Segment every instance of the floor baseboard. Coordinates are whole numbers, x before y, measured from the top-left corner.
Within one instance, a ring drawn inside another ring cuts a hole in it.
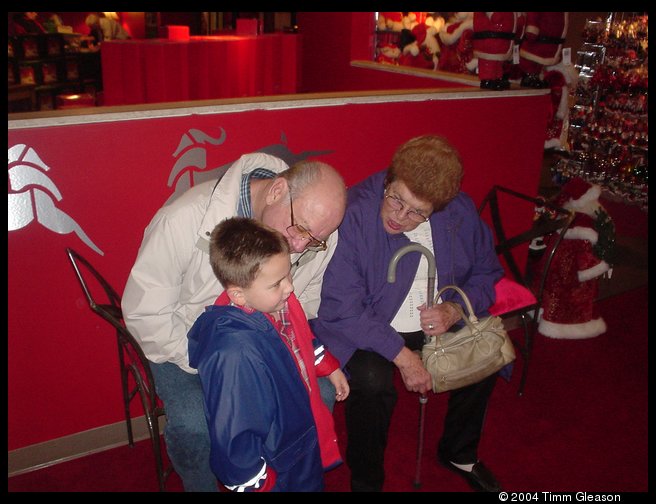
[[[55,439],[14,450],[8,452],[8,477],[14,476],[46,467],[59,463],[128,444],[125,420],[117,423],[107,425]],[[141,416],[132,419],[134,442],[150,437],[145,417]],[[160,432],[162,432],[166,421],[164,417],[160,417]]]

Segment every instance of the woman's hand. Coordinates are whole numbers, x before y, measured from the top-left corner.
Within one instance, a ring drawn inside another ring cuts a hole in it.
[[[425,334],[432,336],[441,334],[447,331],[450,327],[461,319],[460,311],[456,307],[455,303],[449,302],[446,302],[434,305],[428,309],[424,303],[417,308],[420,312],[420,325]]]
[[[424,366],[419,355],[404,346],[393,362],[398,367],[407,390],[423,394],[432,389],[432,378]]]

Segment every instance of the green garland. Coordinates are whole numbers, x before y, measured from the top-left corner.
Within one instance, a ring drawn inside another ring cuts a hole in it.
[[[614,223],[605,209],[601,207],[595,211],[596,218],[594,227],[599,236],[596,243],[593,247],[593,253],[600,259],[612,266],[615,262],[616,257],[616,235]]]

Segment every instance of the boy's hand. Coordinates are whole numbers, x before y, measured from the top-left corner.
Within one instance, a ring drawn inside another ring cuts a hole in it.
[[[348,381],[346,377],[341,369],[337,369],[327,377],[336,389],[336,401],[344,401],[348,396],[350,391],[350,387]]]

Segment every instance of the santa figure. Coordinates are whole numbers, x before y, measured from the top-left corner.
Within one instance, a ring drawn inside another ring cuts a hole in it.
[[[615,230],[612,221],[599,201],[601,190],[600,185],[593,185],[577,177],[566,183],[556,199],[556,203],[565,208],[575,212],[575,218],[555,253],[545,285],[538,331],[545,336],[560,339],[580,339],[596,337],[606,331],[606,324],[598,312],[596,302],[599,290],[599,279],[605,274],[610,276],[615,243]],[[545,238],[547,242],[556,238],[552,236]]]
[[[526,19],[526,12],[515,12],[516,16],[515,37],[513,43],[512,54],[511,58],[504,63],[504,78],[510,82],[520,85],[522,74],[519,64],[519,51],[525,35]]]
[[[526,12],[526,23],[524,39],[521,45],[519,54],[520,58],[519,65],[523,74],[521,85],[525,87],[538,88],[545,88],[549,85],[543,81],[541,74],[545,66],[555,65],[560,62],[562,48],[568,29],[568,12]]]
[[[473,33],[473,12],[454,12],[453,14],[438,32],[438,36],[440,44],[440,56],[437,70],[459,73],[474,73],[477,67],[477,61],[473,54],[473,46],[471,41],[471,37]]]
[[[403,29],[403,13],[399,12],[379,12],[377,22],[378,30],[382,31],[387,30],[399,32]]]
[[[376,62],[394,65],[398,65],[398,59],[401,53],[401,51],[397,45],[393,43],[384,43],[379,45],[378,50],[377,48]]]
[[[575,89],[578,78],[578,72],[574,66],[570,64],[566,65],[561,62],[557,65],[546,67],[543,79],[551,89],[551,108],[547,125],[547,131],[544,148],[549,149],[568,150],[569,108],[569,95],[571,89]]]
[[[511,58],[513,49],[516,29],[517,17],[515,12],[474,12],[473,21],[473,33],[472,38],[474,55],[478,60],[478,69],[481,89],[502,90],[508,89],[510,85],[508,81],[504,79],[504,65]]]
[[[401,65],[432,70],[436,69],[438,62],[437,54],[433,52],[438,50],[434,27],[428,27],[423,23],[414,26],[410,32],[403,29],[400,44],[402,47],[398,62]]]

